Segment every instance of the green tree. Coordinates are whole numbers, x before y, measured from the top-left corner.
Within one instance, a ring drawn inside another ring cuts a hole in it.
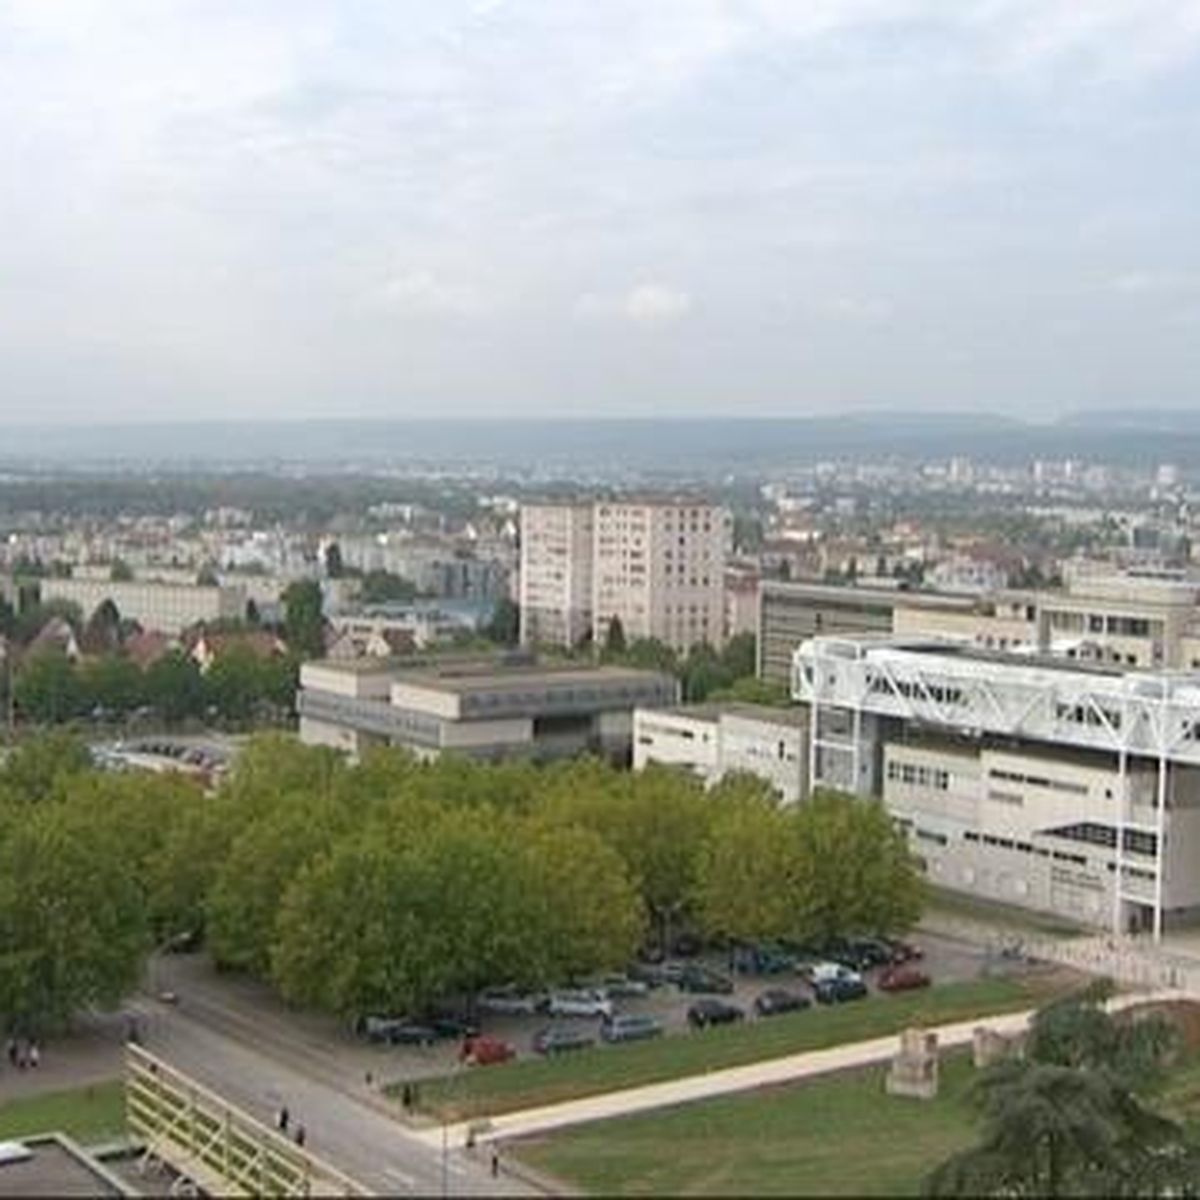
[[[880,802],[818,788],[808,802],[793,809],[801,862],[797,875],[796,908],[809,936],[821,941],[845,933],[886,933],[908,929],[919,917],[924,887],[905,842]]]
[[[148,944],[145,914],[131,862],[111,838],[97,837],[97,815],[92,811],[61,804],[34,806],[0,840],[0,1011],[13,1029],[35,1034],[61,1026],[74,1011],[88,1005],[111,1007],[136,985]]]
[[[502,645],[515,645],[519,639],[520,616],[518,605],[505,595],[497,600],[490,619],[484,630],[486,636],[492,641]]]
[[[168,723],[173,724],[203,712],[205,703],[205,685],[197,664],[180,650],[172,650],[155,661],[146,669],[143,684],[146,701],[156,709]]]
[[[92,766],[91,756],[84,742],[72,735],[60,732],[50,732],[21,742],[8,756],[0,769],[0,794],[5,794],[15,803],[38,803],[56,794],[66,780],[89,770]]]
[[[974,1095],[985,1120],[981,1143],[941,1164],[926,1180],[925,1191],[930,1196],[1055,1197],[1078,1196],[1149,1197],[1194,1197],[1200,1194],[1200,1154],[1177,1124],[1145,1107],[1119,1079],[1108,1073],[1013,1058],[992,1066],[977,1082]]]
[[[344,573],[343,559],[339,544],[335,541],[329,544],[325,554],[325,568],[327,577],[331,579],[338,579],[343,577]]]
[[[18,673],[14,686],[14,698],[17,709],[27,720],[40,723],[53,724],[71,720],[80,714],[85,699],[75,667],[59,649],[48,649],[26,661]]]
[[[802,864],[792,817],[764,793],[760,782],[729,779],[718,785],[722,792],[712,797],[714,813],[698,856],[694,897],[696,915],[703,930],[712,937],[744,941],[785,938],[798,933],[795,900],[797,876]]]
[[[118,715],[127,713],[140,705],[145,697],[145,678],[135,663],[111,654],[85,664],[78,672],[82,708],[89,711],[99,708]]]
[[[417,594],[417,588],[411,581],[388,571],[377,569],[367,572],[363,577],[359,593],[360,601],[365,604],[385,603],[392,601],[406,603],[414,599]]]
[[[119,611],[112,599],[105,599],[95,609],[84,628],[80,640],[82,647],[87,653],[101,655],[115,654],[120,648],[122,623]]]
[[[728,639],[721,653],[721,662],[734,681],[747,677],[754,677],[757,672],[757,636],[751,632],[743,632],[734,635]]]
[[[603,656],[607,659],[618,658],[626,652],[626,639],[623,624],[618,616],[613,616],[608,624],[603,650]]]
[[[778,707],[788,707],[792,703],[788,690],[784,685],[759,679],[753,676],[746,676],[736,680],[729,686],[713,692],[709,698],[712,702],[729,701]]]
[[[110,573],[110,580],[114,582],[127,582],[134,580],[134,574],[131,568],[124,560],[118,558],[113,561]]]
[[[322,613],[322,599],[320,587],[314,580],[292,582],[282,595],[285,609],[284,635],[290,650],[300,658],[319,658],[324,652],[324,623]]]

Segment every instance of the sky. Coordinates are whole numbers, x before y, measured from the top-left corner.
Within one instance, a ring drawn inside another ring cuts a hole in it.
[[[1200,0],[324,0],[0,0],[0,422],[337,416],[800,415],[889,409],[996,412],[1039,419],[1082,409],[1200,408]]]

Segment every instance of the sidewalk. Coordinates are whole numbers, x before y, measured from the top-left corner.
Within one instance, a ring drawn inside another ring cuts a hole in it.
[[[553,1105],[494,1116],[486,1121],[486,1131],[476,1135],[479,1143],[519,1138],[572,1125],[607,1119],[813,1077],[832,1072],[862,1067],[890,1059],[898,1049],[899,1035],[893,1035],[619,1091],[609,1092]],[[1005,1036],[1024,1032],[1035,1010],[1021,1012],[981,1018],[935,1027],[940,1049],[970,1044],[974,1030],[982,1025]],[[1109,1006],[1117,1010],[1135,1004],[1183,998],[1178,991],[1165,990],[1119,997]],[[445,1132],[451,1146],[464,1146],[469,1127],[480,1128],[481,1121],[451,1124]],[[440,1147],[443,1134],[440,1128],[435,1131],[413,1131],[413,1136]]]

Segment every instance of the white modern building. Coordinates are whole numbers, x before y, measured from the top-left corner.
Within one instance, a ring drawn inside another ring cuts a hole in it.
[[[991,652],[948,641],[861,636],[816,638],[802,644],[794,656],[793,694],[810,706],[809,783],[883,797],[933,883],[1123,931],[1161,930],[1200,912],[1200,673],[1084,663],[1058,657]]]
[[[760,777],[772,785],[784,803],[794,803],[808,796],[807,717],[805,708],[782,709],[741,703],[717,703],[634,711],[633,769],[639,770],[653,763],[687,769],[711,786],[732,772],[745,772]]]
[[[596,503],[594,520],[593,599],[593,638],[602,646],[615,619],[619,622],[627,640],[655,638],[683,653],[696,643],[722,644],[725,634],[724,566],[731,547],[731,518],[725,509],[699,501],[648,499]]]
[[[77,603],[86,621],[105,600],[111,600],[121,617],[134,620],[145,630],[175,635],[196,624],[224,619],[243,619],[246,615],[247,593],[241,585],[207,586],[128,581],[64,578],[45,578],[39,582],[42,601],[54,599]]]
[[[456,661],[405,667],[392,662],[364,659],[350,662],[316,661],[302,665],[298,701],[301,740],[307,744],[332,746],[355,755],[374,745],[399,745],[425,758],[451,751],[485,760],[519,756],[543,760],[590,752],[627,764],[630,758],[634,708],[672,705],[678,701],[678,684],[672,675],[613,667],[542,666],[535,663],[514,664]]]
[[[520,639],[523,645],[556,645],[572,648],[589,638],[592,630],[594,511],[592,503],[538,503],[522,505],[520,517],[520,558],[519,581]]]

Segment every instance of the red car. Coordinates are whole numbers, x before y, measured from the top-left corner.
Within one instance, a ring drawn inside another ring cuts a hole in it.
[[[929,986],[931,982],[930,976],[913,965],[903,964],[887,967],[881,972],[877,981],[878,989],[885,991],[897,991],[917,989]]]
[[[504,1062],[514,1057],[516,1053],[513,1047],[500,1039],[484,1035],[465,1038],[459,1052],[460,1060],[469,1065],[488,1065]]]

